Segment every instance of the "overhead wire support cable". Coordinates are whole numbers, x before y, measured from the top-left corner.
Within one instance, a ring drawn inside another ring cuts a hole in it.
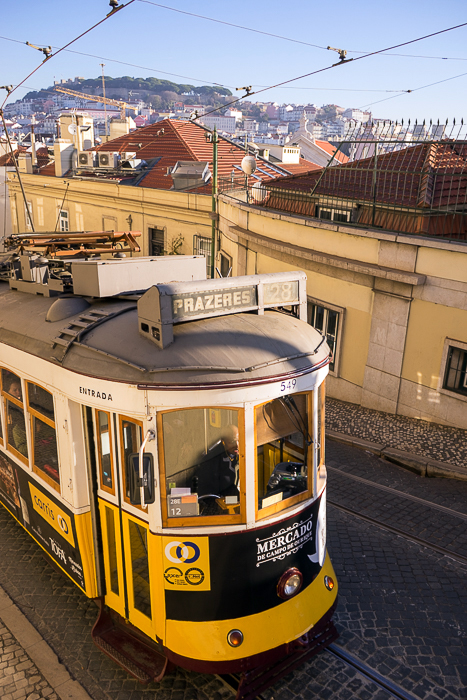
[[[291,79],[286,80],[262,89],[246,94],[227,104],[206,113],[202,116],[208,115],[230,106],[242,100],[247,96],[256,95],[264,92],[296,81],[314,75],[327,71],[333,68],[353,62],[359,61],[366,58],[383,53],[387,51],[424,40],[440,34],[467,26],[467,22],[432,33],[417,38],[375,51],[369,53],[358,57],[339,61],[339,62]],[[409,94],[412,90],[403,91]],[[146,2],[150,0],[143,0]]]
[[[10,95],[22,85],[46,63],[63,51],[78,40],[105,22],[111,17],[121,10],[127,7],[136,0],[130,0],[124,5],[122,5],[114,9],[104,17],[104,18],[60,48],[53,54],[48,55],[39,65],[24,78],[24,80],[17,84],[4,100],[0,107],[2,109]]]

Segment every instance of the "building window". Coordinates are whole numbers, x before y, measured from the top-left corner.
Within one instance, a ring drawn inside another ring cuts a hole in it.
[[[148,229],[149,237],[149,255],[154,256],[164,256],[165,240],[165,232],[164,228],[158,228],[154,227]]]
[[[308,299],[308,323],[318,330],[325,337],[332,354],[332,358],[329,366],[330,372],[337,373],[338,353],[340,341],[343,313],[343,310],[336,307],[330,307],[321,305],[315,301]]]
[[[194,235],[193,240],[193,255],[204,255],[206,259],[206,269],[208,279],[211,275],[211,244],[212,242],[210,237],[203,237],[199,235]]]
[[[447,353],[445,370],[443,388],[450,391],[467,396],[467,346],[464,344],[458,344],[462,347],[458,347],[449,344]]]
[[[69,231],[69,216],[68,211],[64,210],[60,210],[59,213],[59,228],[61,232],[65,232]]]
[[[232,262],[230,257],[220,252],[220,271],[222,278],[230,277],[232,270]]]
[[[319,206],[317,209],[317,217],[321,219],[334,221],[340,223],[347,223],[351,221],[351,210],[338,209],[327,207],[323,207]]]

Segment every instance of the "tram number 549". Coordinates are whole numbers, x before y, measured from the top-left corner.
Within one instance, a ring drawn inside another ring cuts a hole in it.
[[[285,381],[281,382],[280,388],[281,392],[283,392],[287,390],[289,390],[289,391],[294,389],[296,385],[296,379],[291,379],[293,380]]]

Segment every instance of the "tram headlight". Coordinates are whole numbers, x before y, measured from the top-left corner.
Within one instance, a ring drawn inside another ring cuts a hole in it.
[[[290,568],[282,575],[277,585],[277,593],[280,598],[285,599],[291,598],[299,592],[303,583],[303,574],[296,568]]]
[[[326,575],[324,578],[324,582],[325,586],[329,591],[333,590],[335,583],[334,585],[334,580],[329,576]]]
[[[232,629],[228,634],[227,637],[228,644],[233,647],[238,647],[242,644],[243,640],[243,634],[240,630],[236,629]]]

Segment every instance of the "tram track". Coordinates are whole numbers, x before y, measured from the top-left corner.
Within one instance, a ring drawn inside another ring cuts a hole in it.
[[[361,519],[366,522],[374,525],[391,533],[404,538],[417,544],[431,549],[447,557],[455,560],[463,564],[467,565],[467,558],[448,549],[439,546],[415,535],[409,534],[398,528],[391,526],[380,521],[365,515],[345,506],[343,506],[327,498],[327,503],[333,507]]]
[[[467,521],[467,514],[463,513],[422,498],[404,492],[369,480],[331,466],[327,465],[326,469],[352,480],[362,483],[377,489],[403,498],[429,507],[461,519]]]
[[[411,694],[397,684],[383,676],[338,645],[332,643],[327,647],[325,651],[343,662],[348,666],[355,669],[360,675],[374,683],[379,687],[386,691],[399,700],[420,700],[418,697]]]
[[[399,685],[382,675],[372,668],[337,644],[332,643],[323,651],[326,653],[346,664],[349,667],[354,669],[363,677],[391,695],[398,700],[420,700],[418,697],[410,693]],[[240,676],[236,674],[226,674],[217,676],[226,685],[237,693],[240,681]],[[251,700],[266,700],[264,695],[259,694],[255,696],[251,696]]]

